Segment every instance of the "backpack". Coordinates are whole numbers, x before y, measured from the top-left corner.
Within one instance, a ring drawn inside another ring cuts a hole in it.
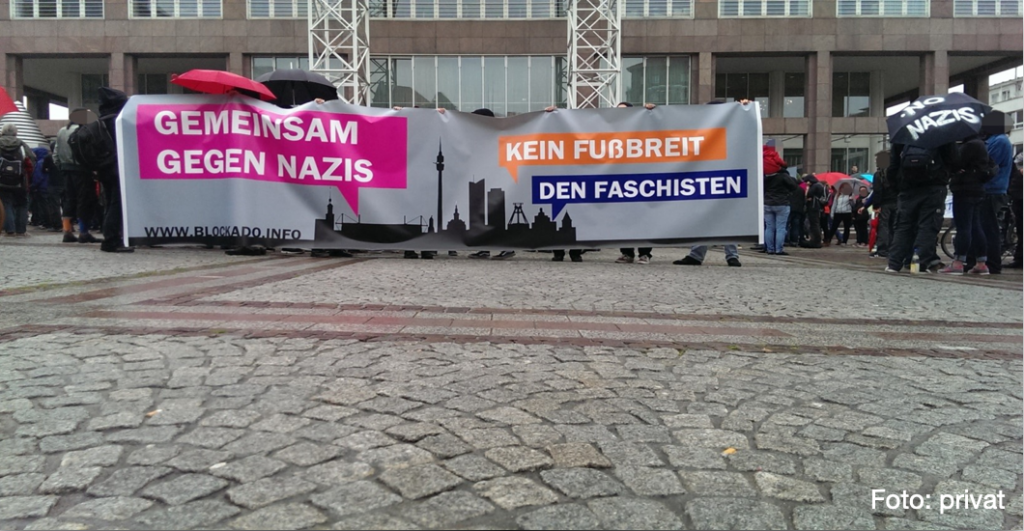
[[[923,148],[918,146],[906,145],[901,154],[901,168],[902,184],[906,187],[911,187],[935,184],[946,184],[943,177],[945,173],[941,158],[935,150]]]
[[[68,144],[77,164],[91,171],[99,171],[112,167],[116,167],[116,146],[102,119],[79,127],[72,132],[68,138]]]
[[[21,145],[17,147],[0,152],[0,189],[13,190],[19,190],[24,189],[25,185],[24,157],[22,152]]]
[[[65,129],[59,132],[53,154],[54,160],[59,167],[63,168],[67,168],[73,165],[77,164],[73,153],[71,150],[68,139],[80,126],[77,124],[69,124]]]

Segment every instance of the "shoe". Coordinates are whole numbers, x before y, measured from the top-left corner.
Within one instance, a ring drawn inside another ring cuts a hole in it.
[[[973,268],[968,271],[968,274],[982,276],[991,274],[990,270],[987,265],[983,263],[978,263]]]
[[[422,252],[420,258],[426,260],[431,260],[434,258],[435,254],[431,252]]]
[[[448,251],[448,256],[451,257],[456,257],[458,256],[458,252],[456,251]]]
[[[947,266],[937,272],[941,274],[954,275],[964,275],[964,267],[963,262],[958,260],[954,260]]]
[[[100,250],[104,252],[117,253],[132,253],[136,250],[132,247],[124,247],[120,246],[114,247],[107,247],[101,246]]]
[[[330,257],[329,251],[325,249],[312,249],[310,252],[310,256],[316,258],[325,258]],[[236,251],[229,251],[225,254],[232,254],[233,252],[236,254],[243,254]]]
[[[739,259],[737,258],[728,258],[727,261],[728,266],[733,267],[741,267],[742,265]]]
[[[551,261],[556,262],[563,262],[564,260],[564,255],[556,255],[552,257]]]
[[[73,233],[69,232],[64,232],[63,236],[62,243],[77,243],[78,241],[78,237],[76,237]]]
[[[827,241],[829,242],[823,242],[822,245],[824,247],[830,247],[831,245],[831,241]]]
[[[633,263],[635,258],[627,255],[622,255],[614,262],[616,263],[627,264]]]
[[[403,258],[408,259],[417,259],[420,257],[419,256],[416,252],[412,251],[405,251],[404,254]]]
[[[469,258],[474,259],[489,259],[490,257],[490,252],[488,251],[481,251],[479,252],[473,253],[469,255]]]
[[[648,265],[650,262],[650,257],[648,256],[640,256],[637,261],[638,264],[643,265]]]
[[[578,255],[570,255],[570,258],[571,262],[581,262],[583,261],[582,256]]]
[[[104,240],[96,238],[91,234],[86,232],[79,235],[78,240],[79,243],[99,243]]]
[[[328,255],[331,257],[335,257],[350,258],[354,256],[345,250],[338,249],[328,250]]]
[[[774,253],[778,256],[789,256],[789,253],[788,253],[784,251],[781,251]]]
[[[765,254],[770,255],[775,255],[778,253],[773,252],[769,252],[765,251]]]
[[[673,264],[676,265],[694,265],[698,266],[702,264],[702,262],[697,260],[690,256],[687,256],[682,259],[674,261]]]
[[[516,255],[515,251],[502,251],[497,255],[492,258],[495,260],[503,260],[511,258]]]
[[[297,248],[281,248],[279,252],[283,255],[299,255],[303,254],[304,250]]]
[[[923,269],[922,272],[930,273],[934,274],[938,272],[946,265],[940,261],[935,261]]]
[[[884,271],[884,272],[889,273],[900,273],[900,270],[894,269],[890,267],[887,266]]]

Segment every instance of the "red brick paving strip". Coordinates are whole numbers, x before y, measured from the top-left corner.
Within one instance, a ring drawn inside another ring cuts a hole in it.
[[[595,347],[645,349],[665,347],[679,349],[684,357],[686,350],[709,350],[723,352],[736,351],[793,354],[854,355],[890,357],[916,357],[998,360],[1020,360],[1024,357],[1021,353],[995,350],[957,351],[938,349],[857,349],[840,346],[788,346],[710,342],[703,343],[636,340],[620,340],[577,338],[549,338],[545,337],[517,338],[482,336],[403,334],[376,334],[326,331],[314,332],[283,330],[198,329],[128,327],[91,327],[48,325],[29,325],[19,328],[0,330],[0,343],[51,333],[125,335],[141,336],[148,335],[191,337],[233,337],[247,339],[272,338],[301,338],[322,340],[349,339],[366,342],[398,342],[524,344],[581,347]]]

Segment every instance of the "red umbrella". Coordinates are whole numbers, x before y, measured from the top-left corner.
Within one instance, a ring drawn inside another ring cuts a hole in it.
[[[838,172],[828,172],[830,173],[816,174],[815,176],[819,181],[825,183],[829,185],[834,185],[841,180],[850,178],[849,175]]]
[[[277,98],[267,87],[258,82],[230,72],[215,70],[193,69],[183,74],[172,76],[171,83],[199,92],[209,94],[224,94],[232,92],[236,92],[258,98],[264,101],[271,101]]]

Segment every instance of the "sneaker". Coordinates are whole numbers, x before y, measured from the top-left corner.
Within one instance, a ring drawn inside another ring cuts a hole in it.
[[[98,243],[102,242],[102,240],[94,237],[91,233],[86,232],[79,235],[78,240],[79,243]]]
[[[492,258],[498,260],[502,260],[511,258],[516,255],[515,251],[502,251],[497,255]]]
[[[583,260],[581,255],[570,254],[570,258],[571,262],[582,262]]]
[[[646,256],[640,256],[637,261],[638,264],[643,265],[648,265],[650,262],[650,257]]]
[[[614,263],[629,264],[634,262],[634,258],[630,256],[625,255],[621,255]]]
[[[405,259],[418,259],[419,255],[414,251],[405,251],[403,257]]]
[[[76,237],[73,233],[69,232],[65,232],[63,236],[62,243],[77,243],[78,241],[78,237]]]
[[[956,275],[964,275],[964,269],[963,262],[956,260],[955,259],[952,263],[937,272],[941,274]]]
[[[728,266],[733,267],[741,267],[742,265],[739,259],[734,257],[735,258],[731,258],[727,259],[727,262]]]
[[[938,272],[946,265],[940,261],[935,261],[926,267],[922,269],[922,272],[934,274]]]
[[[884,272],[889,273],[900,273],[900,270],[894,269],[890,267],[887,266],[884,271]]]
[[[990,271],[988,267],[985,263],[978,263],[973,268],[968,271],[968,274],[973,275],[980,275],[978,276],[990,275]]]
[[[428,260],[433,259],[436,253],[431,251],[423,251],[420,258],[423,259]]]
[[[469,255],[469,258],[474,259],[489,259],[490,257],[490,252],[488,251],[478,251],[480,252],[473,253]]]
[[[698,266],[702,264],[702,262],[697,260],[690,256],[687,256],[682,259],[674,261],[673,264],[676,265],[694,265]]]
[[[456,251],[448,251],[448,256],[451,257],[456,257],[458,256],[458,252]]]

